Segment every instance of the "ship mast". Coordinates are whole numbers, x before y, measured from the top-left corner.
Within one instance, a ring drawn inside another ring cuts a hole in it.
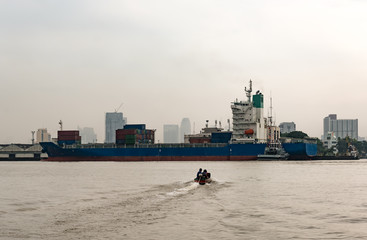
[[[252,86],[252,81],[250,78],[250,86],[248,90],[247,90],[246,86],[245,89],[246,95],[248,99],[248,102],[251,102],[251,98]]]
[[[269,118],[270,126],[273,126],[273,122],[272,111],[272,97],[270,97],[270,114]]]
[[[63,124],[62,120],[59,121],[60,129],[62,132],[63,130]]]

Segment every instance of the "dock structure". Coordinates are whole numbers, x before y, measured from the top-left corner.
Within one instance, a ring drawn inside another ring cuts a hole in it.
[[[46,153],[42,153],[42,147],[38,144],[0,144],[0,161],[39,161],[48,157]]]

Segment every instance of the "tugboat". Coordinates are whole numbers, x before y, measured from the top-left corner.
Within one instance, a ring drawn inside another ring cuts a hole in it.
[[[258,160],[266,161],[277,160],[288,160],[289,156],[290,156],[285,150],[282,146],[281,142],[280,141],[280,128],[276,126],[273,124],[272,109],[272,98],[270,98],[270,115],[268,120],[269,124],[267,127],[267,146],[265,150],[264,154],[259,154],[257,157]]]
[[[288,160],[289,156],[289,155],[284,149],[281,145],[280,143],[272,143],[274,144],[269,144],[269,146],[265,148],[265,153],[263,154],[259,154],[258,156],[258,160],[264,161],[279,160]]]

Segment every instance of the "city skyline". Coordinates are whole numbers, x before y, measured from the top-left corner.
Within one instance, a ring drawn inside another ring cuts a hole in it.
[[[364,110],[367,68],[367,33],[361,30],[366,19],[367,3],[362,1],[268,1],[184,1],[107,1],[103,2],[75,1],[47,2],[34,0],[6,1],[0,2],[0,11],[3,21],[0,21],[0,57],[2,92],[0,96],[0,143],[30,143],[32,138],[31,131],[46,127],[53,138],[57,134],[59,119],[63,120],[65,129],[75,129],[79,126],[93,127],[100,143],[105,139],[104,116],[106,112],[112,112],[123,102],[121,109],[129,123],[146,123],[148,129],[157,129],[158,140],[163,140],[163,124],[179,123],[184,116],[189,117],[197,132],[205,126],[205,120],[225,122],[232,118],[230,105],[237,99],[246,99],[244,88],[252,78],[254,91],[260,90],[264,95],[264,111],[266,116],[271,96],[273,100],[273,116],[277,124],[292,121],[297,123],[297,129],[313,137],[321,137],[323,130],[322,119],[330,113],[335,113],[347,119],[358,119],[358,130],[361,137],[367,137],[367,114]]]

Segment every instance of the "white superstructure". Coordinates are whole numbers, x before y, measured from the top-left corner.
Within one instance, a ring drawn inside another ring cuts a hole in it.
[[[250,86],[248,90],[245,86],[246,97],[247,95],[247,101],[237,101],[233,102],[231,106],[233,115],[233,129],[232,142],[261,142],[265,143],[267,141],[266,136],[266,121],[264,117],[263,110],[263,95],[258,91],[252,97],[252,82],[250,79]]]

